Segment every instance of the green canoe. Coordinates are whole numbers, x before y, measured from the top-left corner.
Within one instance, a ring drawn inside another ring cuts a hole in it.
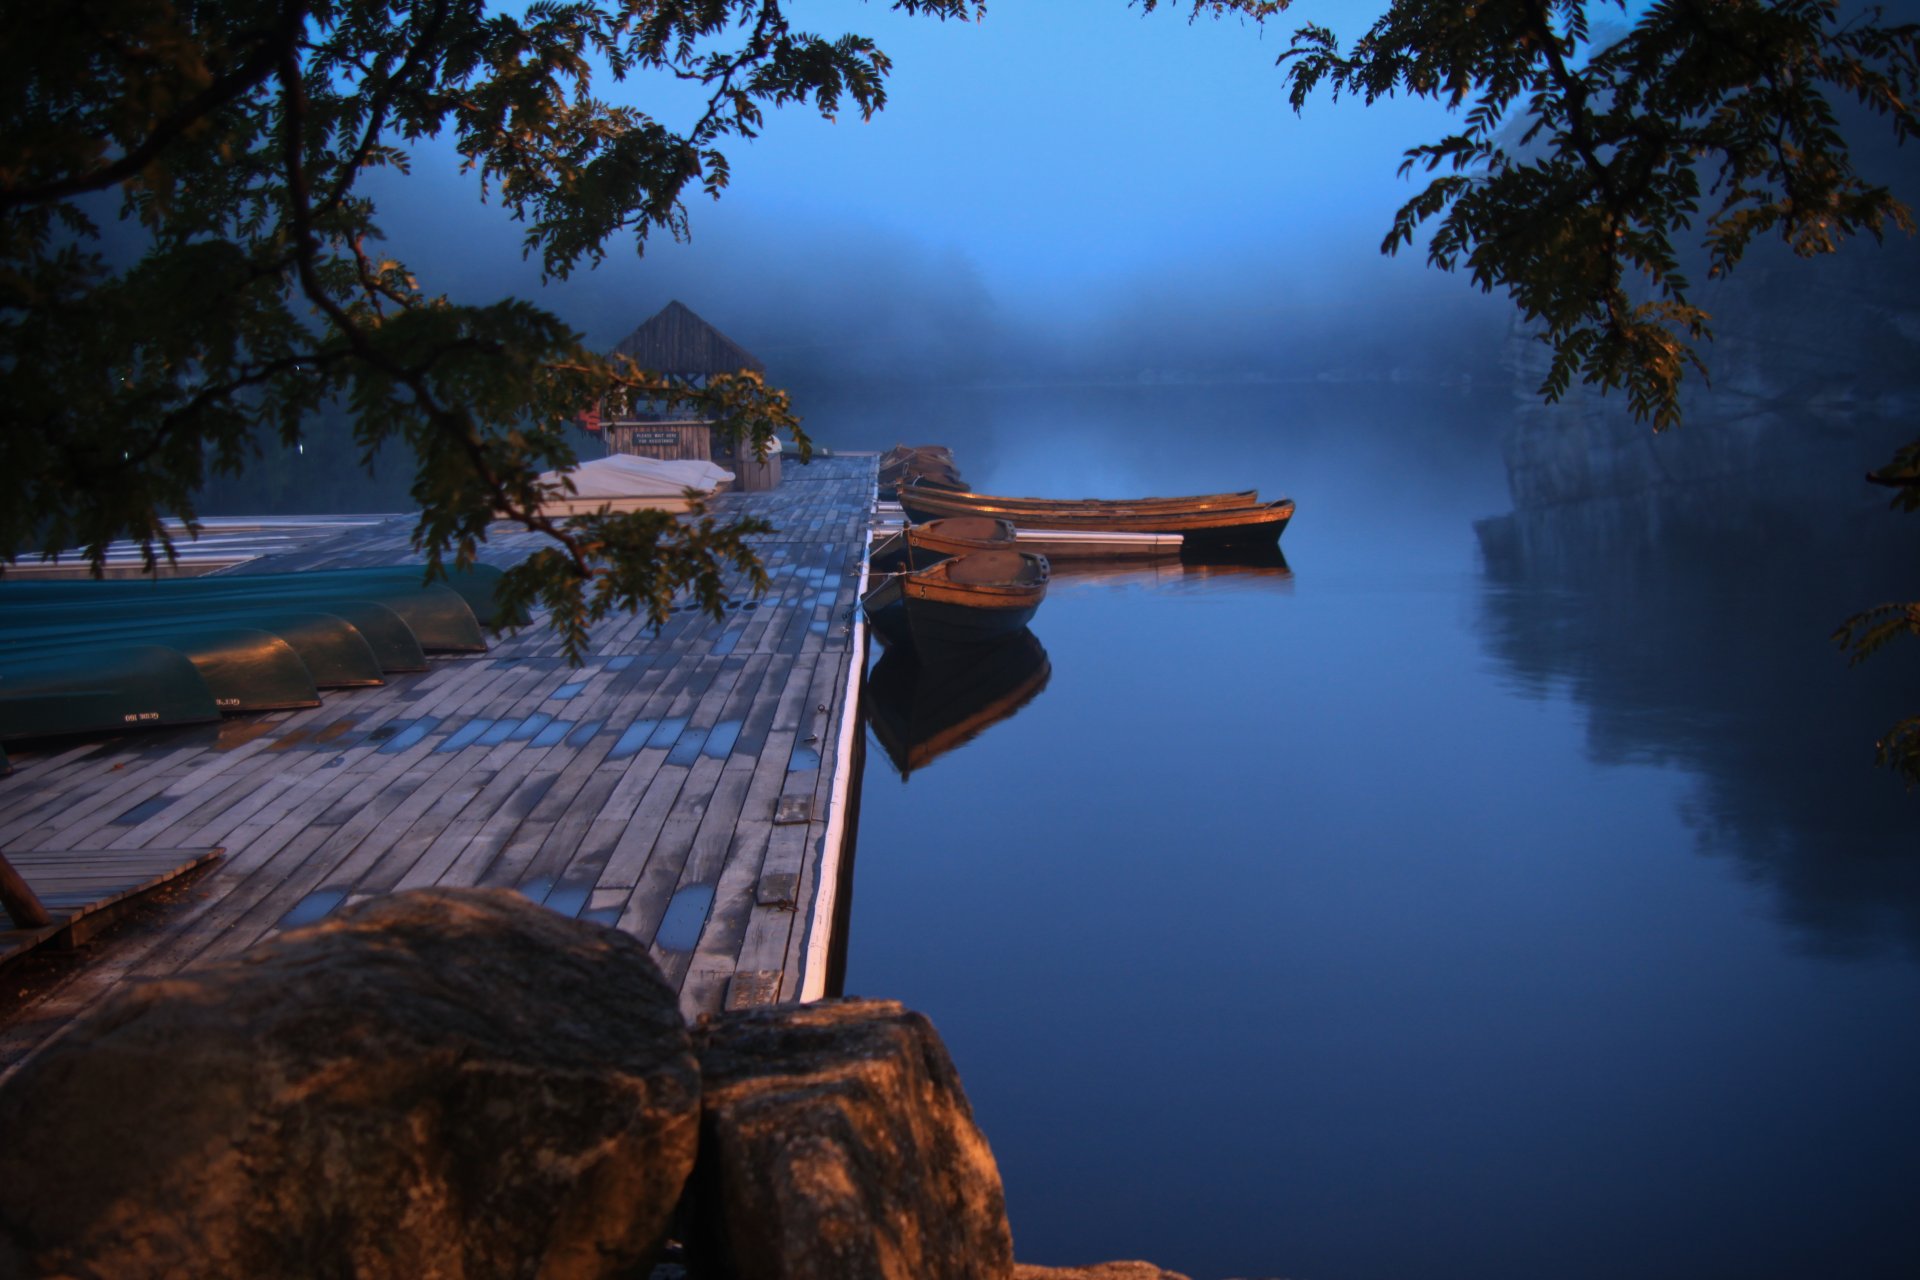
[[[157,626],[172,626],[187,622],[255,628],[274,634],[291,646],[305,665],[317,689],[377,686],[385,682],[382,667],[372,647],[358,628],[337,614],[278,610],[270,606],[174,611],[133,602],[123,606],[90,604],[10,606],[0,616],[0,644],[71,637],[97,639],[104,634],[120,637]]]
[[[504,571],[492,565],[477,564],[464,569],[449,568],[445,579],[435,582],[456,591],[466,601],[483,627],[525,626],[531,620],[523,607],[509,616],[497,605],[496,590]],[[376,581],[404,586],[418,586],[424,583],[425,566],[421,564],[313,570],[277,573],[249,569],[245,566],[201,581],[234,582],[257,578],[274,578],[302,582],[335,582]]]
[[[318,706],[321,700],[310,673],[293,648],[277,636],[256,628],[183,621],[131,627],[108,638],[71,636],[20,640],[11,632],[0,638],[0,672],[6,671],[16,658],[27,659],[69,652],[80,655],[116,648],[130,642],[163,645],[183,653],[192,663],[221,712],[277,711]]]
[[[6,593],[0,593],[0,635],[11,629],[45,627],[90,628],[107,635],[122,627],[157,621],[170,623],[190,619],[258,627],[278,633],[282,625],[294,630],[302,629],[279,619],[320,618],[319,631],[345,629],[335,657],[348,664],[343,668],[322,660],[329,677],[315,682],[330,688],[336,675],[342,685],[381,683],[385,674],[426,670],[427,659],[412,630],[390,608],[368,601],[333,600],[324,609],[312,603],[289,604],[245,598],[160,598],[144,592],[129,596],[107,593],[98,598],[43,599],[27,604]],[[353,658],[355,636],[370,652],[373,666],[369,672],[365,657]]]
[[[372,602],[390,609],[409,627],[422,649],[480,653],[487,647],[476,615],[459,593],[445,586],[402,585],[372,580],[307,583],[301,574],[163,580],[75,580],[43,582],[0,582],[0,608],[19,603],[69,603],[99,600],[138,600],[150,602],[207,601],[248,601],[347,614],[334,606],[351,602]]]
[[[185,725],[218,720],[220,712],[193,663],[176,649],[152,644],[119,644],[87,650],[66,649],[45,655],[11,656],[0,662],[0,740],[13,741],[71,734],[113,732],[133,728]]]

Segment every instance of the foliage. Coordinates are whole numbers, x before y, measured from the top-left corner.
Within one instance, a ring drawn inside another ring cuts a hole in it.
[[[1699,222],[1710,276],[1732,271],[1757,236],[1777,235],[1804,257],[1833,252],[1850,236],[1914,229],[1913,213],[1889,190],[1855,171],[1835,100],[1851,100],[1879,117],[1902,142],[1920,129],[1920,25],[1884,23],[1878,8],[1850,17],[1835,0],[1656,0],[1620,35],[1598,42],[1588,10],[1626,10],[1615,0],[1397,0],[1345,53],[1330,28],[1304,24],[1280,58],[1296,112],[1321,87],[1371,103],[1400,94],[1437,101],[1460,113],[1459,130],[1406,152],[1400,171],[1437,174],[1395,214],[1382,251],[1396,253],[1427,228],[1427,261],[1444,270],[1464,269],[1482,290],[1504,289],[1554,352],[1544,396],[1558,400],[1577,377],[1604,390],[1624,388],[1634,412],[1660,429],[1679,420],[1679,391],[1688,367],[1705,373],[1694,344],[1710,337],[1710,316],[1694,302],[1675,239]],[[1261,20],[1291,8],[1292,0],[1193,0],[1193,16],[1235,14]]]
[[[590,352],[558,318],[513,299],[467,306],[434,294],[389,255],[362,180],[373,170],[409,171],[413,144],[448,136],[468,170],[525,226],[524,246],[552,279],[599,260],[615,235],[686,234],[688,192],[717,197],[729,180],[725,140],[755,137],[767,109],[802,104],[830,118],[846,103],[865,117],[884,106],[889,59],[865,37],[824,38],[792,29],[779,0],[536,0],[514,15],[475,0],[90,0],[60,7],[7,6],[0,16],[0,564],[81,544],[97,566],[112,539],[134,537],[155,557],[171,553],[162,515],[194,516],[194,495],[211,475],[236,473],[273,437],[292,447],[317,412],[344,404],[363,460],[396,443],[414,457],[415,542],[433,570],[472,556],[490,521],[504,517],[550,536],[553,546],[508,575],[512,594],[548,605],[570,655],[581,653],[587,624],[617,609],[645,609],[657,623],[682,588],[717,610],[726,565],[765,581],[745,539],[764,526],[617,514],[563,525],[540,516],[538,474],[576,461],[563,429],[579,410],[617,392],[696,409],[757,447],[786,430],[808,448],[785,395],[747,374],[693,386]],[[620,83],[652,76],[693,85],[704,105],[685,129],[595,96],[596,78]],[[978,0],[894,0],[897,10],[966,19]]]
[[[1601,40],[1590,12],[1628,9],[1620,0],[1392,0],[1385,13],[1345,50],[1329,27],[1302,24],[1280,58],[1296,113],[1320,87],[1370,103],[1400,94],[1444,103],[1461,121],[1458,130],[1407,151],[1400,172],[1433,175],[1395,214],[1381,248],[1395,254],[1425,230],[1427,261],[1442,270],[1464,270],[1481,290],[1504,290],[1553,352],[1542,395],[1557,402],[1578,379],[1603,391],[1623,389],[1633,413],[1659,430],[1680,421],[1680,392],[1687,371],[1708,372],[1696,346],[1711,339],[1711,316],[1693,300],[1679,240],[1695,230],[1711,277],[1731,272],[1758,237],[1777,236],[1804,258],[1834,252],[1850,237],[1916,229],[1912,212],[1891,190],[1856,171],[1838,105],[1881,122],[1901,144],[1920,131],[1920,25],[1886,21],[1884,9],[1829,0],[1653,0],[1623,31]],[[1897,636],[1920,638],[1920,603],[1883,605],[1846,621],[1833,637],[1858,662]],[[1920,510],[1919,439],[1868,479],[1895,489],[1894,506]],[[1880,760],[1920,784],[1920,718],[1910,718],[1879,744]],[[1191,18],[1237,16],[1260,22],[1289,10],[1294,0],[1191,0]]]

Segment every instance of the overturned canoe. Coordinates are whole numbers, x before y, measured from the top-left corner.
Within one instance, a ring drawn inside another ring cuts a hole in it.
[[[49,653],[14,656],[0,662],[0,740],[13,741],[80,734],[203,723],[219,719],[220,711],[191,660],[174,648],[152,644],[116,644],[85,650],[67,648]]]
[[[890,575],[863,598],[862,604],[878,635],[889,643],[912,643],[922,654],[998,640],[1018,631],[1032,619],[1045,595],[1050,568],[1044,556],[994,549],[953,557],[925,569]]]
[[[915,523],[964,514],[991,514],[1013,521],[1021,530],[1099,531],[1146,534],[1178,534],[1183,538],[1182,555],[1203,555],[1220,548],[1276,544],[1294,514],[1295,504],[1289,498],[1252,506],[1197,508],[1150,508],[1136,504],[1108,504],[1103,507],[1020,508],[1007,506],[992,508],[949,503],[950,494],[903,489],[899,497],[903,509]]]
[[[453,590],[465,600],[482,627],[526,625],[530,619],[524,607],[509,612],[498,601],[498,588],[505,571],[493,565],[477,563],[463,567],[447,566],[445,577],[433,579],[431,583]],[[244,567],[201,581],[228,582],[278,579],[315,585],[378,581],[389,585],[410,586],[427,585],[425,564],[411,564],[311,570],[271,572]]]
[[[319,612],[278,611],[268,608],[208,611],[165,611],[139,606],[12,606],[0,618],[0,643],[61,638],[95,641],[104,633],[119,637],[141,630],[187,621],[244,626],[269,632],[291,645],[319,689],[380,686],[385,675],[370,644],[356,627],[338,615]]]
[[[320,705],[320,697],[310,673],[293,648],[282,639],[263,630],[186,621],[131,627],[107,640],[67,635],[24,639],[15,631],[0,639],[0,672],[16,661],[69,653],[81,656],[133,642],[166,646],[188,657],[219,711],[234,713],[301,709]]]
[[[360,624],[342,605],[374,603],[399,616],[422,649],[481,653],[487,646],[474,611],[457,591],[442,585],[423,585],[370,579],[306,582],[302,573],[278,575],[223,576],[180,580],[139,580],[0,582],[0,607],[20,603],[136,600],[152,603],[191,601],[270,603],[285,609],[305,609],[339,613]]]

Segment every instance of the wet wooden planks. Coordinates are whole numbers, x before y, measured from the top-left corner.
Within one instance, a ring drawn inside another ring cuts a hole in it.
[[[82,973],[62,999],[76,1010],[125,977],[167,973],[200,959],[233,955],[274,932],[372,895],[432,884],[510,886],[560,912],[617,926],[646,940],[691,1014],[732,1004],[797,999],[817,877],[855,661],[853,615],[874,483],[874,459],[854,456],[790,468],[776,491],[722,496],[717,509],[766,517],[776,532],[753,539],[771,582],[758,600],[738,581],[723,618],[678,608],[659,632],[625,616],[596,627],[590,658],[574,669],[539,624],[498,640],[487,654],[443,659],[377,689],[343,691],[312,710],[238,719],[201,729],[125,737],[17,759],[17,772],[0,784],[0,846],[16,859],[81,847],[151,850],[222,846],[227,853],[159,929]],[[324,568],[409,561],[407,521],[350,530],[255,568]],[[509,564],[537,545],[531,535],[498,529],[483,558]],[[0,1028],[0,1063],[31,1050]]]

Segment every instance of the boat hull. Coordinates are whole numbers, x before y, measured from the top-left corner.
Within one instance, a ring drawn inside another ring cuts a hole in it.
[[[9,668],[15,661],[68,653],[80,655],[116,647],[128,641],[160,645],[176,650],[189,659],[220,712],[231,713],[301,709],[320,705],[319,693],[307,668],[290,645],[276,636],[259,629],[186,622],[175,625],[160,624],[130,629],[126,636],[94,641],[72,636],[24,641],[10,635],[0,649],[0,672]]]
[[[477,617],[460,593],[446,586],[383,581],[378,578],[306,582],[302,573],[171,580],[127,580],[0,583],[0,606],[14,603],[136,600],[150,603],[191,601],[267,603],[284,609],[301,607],[345,614],[335,604],[375,603],[397,615],[423,650],[481,653],[487,647]]]
[[[1006,512],[1066,515],[1104,515],[1119,512],[1203,511],[1247,508],[1261,505],[1257,490],[1165,497],[1150,496],[1116,499],[1091,497],[1072,499],[1000,496],[968,491],[934,490],[929,492],[927,487],[907,485],[900,490],[903,506],[908,495],[938,499],[954,514],[998,515],[1024,523]]]
[[[0,664],[0,741],[13,742],[53,737],[206,723],[220,719],[220,711],[193,663],[173,647],[149,644],[122,644],[83,650],[69,648],[43,655],[21,655]]]
[[[1276,545],[1294,513],[1294,503],[1287,498],[1256,506],[1199,510],[1161,510],[1116,506],[1101,510],[1070,511],[1006,506],[990,509],[966,508],[978,514],[992,514],[1011,521],[1022,530],[1044,530],[1181,535],[1181,555],[1201,555],[1227,548]],[[903,492],[900,501],[904,512],[917,523],[966,513],[946,500],[949,495]]]
[[[67,638],[86,641],[97,637],[107,628],[116,638],[183,621],[230,623],[269,632],[289,644],[305,666],[316,688],[327,689],[377,686],[385,682],[383,670],[371,646],[357,628],[343,618],[329,613],[276,611],[272,609],[174,613],[136,607],[121,609],[78,606],[64,610],[57,606],[11,608],[0,620],[0,643]]]
[[[476,563],[463,568],[448,568],[445,578],[434,579],[432,584],[445,587],[462,596],[482,627],[524,626],[531,618],[524,607],[510,611],[499,602],[498,589],[505,572],[496,566]],[[327,584],[375,581],[390,585],[413,586],[426,585],[425,564],[409,564],[269,573],[245,566],[201,581],[230,583],[254,579],[280,578],[295,583]]]
[[[875,546],[870,554],[870,562],[875,569],[885,572],[925,569],[953,556],[985,551],[1014,549],[1017,532],[1011,523],[996,518],[956,517],[906,527]]]
[[[908,643],[924,654],[937,654],[994,642],[1018,632],[1030,622],[1044,598],[1049,570],[1045,558],[1011,551],[989,551],[944,560],[928,569],[893,575],[865,597],[862,602],[876,633],[887,643]]]

